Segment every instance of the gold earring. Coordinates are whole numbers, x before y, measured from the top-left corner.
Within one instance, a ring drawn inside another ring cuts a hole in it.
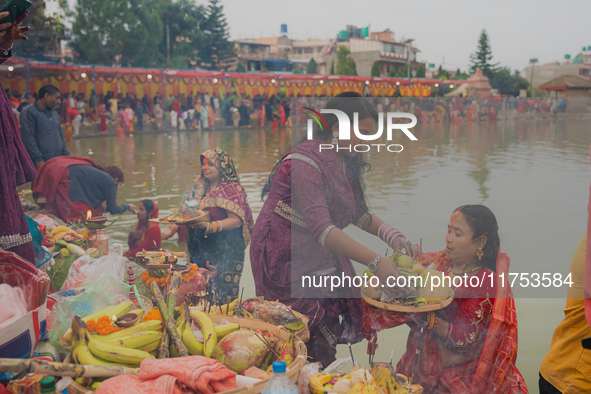
[[[482,247],[480,247],[477,252],[476,254],[478,258],[479,262],[481,260],[484,254],[483,250],[482,252]]]

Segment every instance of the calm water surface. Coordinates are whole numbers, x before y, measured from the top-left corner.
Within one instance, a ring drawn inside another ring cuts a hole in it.
[[[511,257],[512,271],[566,273],[574,250],[585,231],[589,178],[590,121],[577,120],[561,121],[500,122],[495,125],[482,124],[449,126],[418,125],[414,130],[418,142],[397,141],[406,147],[401,154],[383,153],[369,155],[368,160],[373,166],[366,178],[368,198],[372,211],[402,231],[414,242],[421,240],[426,251],[442,250],[450,213],[457,206],[468,203],[483,203],[494,211],[498,219],[503,250]],[[200,152],[218,146],[232,154],[256,217],[261,208],[260,191],[276,159],[291,143],[291,131],[240,130],[211,132],[137,136],[123,139],[107,138],[78,140],[73,143],[72,154],[89,155],[98,163],[119,165],[125,173],[125,185],[119,192],[119,203],[136,203],[145,198],[157,199],[162,217],[178,206],[180,195],[189,189],[198,171]],[[542,359],[548,350],[553,330],[562,318],[566,288],[548,290],[544,293],[515,289],[519,326],[518,366],[524,375],[531,392],[537,392],[537,376]],[[377,361],[388,361],[393,349],[395,362],[403,354],[408,330],[404,326],[380,333]],[[135,216],[126,213],[110,232],[111,242],[126,242],[127,235],[137,224]],[[378,253],[384,253],[385,247],[381,241],[366,236],[356,229],[346,230]],[[242,280],[246,296],[254,296],[254,283],[250,270],[246,269]],[[366,346],[364,342],[354,346],[355,357],[363,364],[367,363]],[[174,240],[163,243],[165,247],[180,249]],[[348,357],[348,349],[339,349],[339,357]]]

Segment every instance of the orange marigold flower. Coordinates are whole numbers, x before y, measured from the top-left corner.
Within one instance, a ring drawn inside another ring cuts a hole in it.
[[[151,320],[157,320],[162,321],[161,313],[160,313],[159,309],[152,307],[152,308],[149,312],[145,314],[142,320],[142,322],[145,322]]]
[[[87,331],[92,332],[96,332],[97,327],[97,323],[93,318],[86,323],[87,325]]]

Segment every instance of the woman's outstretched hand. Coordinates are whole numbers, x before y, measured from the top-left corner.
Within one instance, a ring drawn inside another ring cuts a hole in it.
[[[415,254],[415,251],[410,242],[411,241],[408,241],[404,235],[401,235],[394,238],[390,246],[394,249],[394,253],[404,250],[404,254],[405,254],[413,258],[414,258]]]
[[[397,285],[397,278],[401,275],[399,269],[393,262],[383,256],[378,263],[378,268],[375,274],[380,280],[380,284],[383,291],[387,292],[389,298],[405,298],[418,295],[413,287],[407,286],[402,287]]]
[[[7,22],[7,23],[0,24],[0,48],[9,49],[13,44],[14,40],[27,40],[27,37],[23,34],[31,29],[27,26],[21,26],[22,22],[29,12],[27,11],[17,18],[14,23]],[[9,16],[9,12],[2,12],[0,15],[0,20],[5,18],[5,17]]]

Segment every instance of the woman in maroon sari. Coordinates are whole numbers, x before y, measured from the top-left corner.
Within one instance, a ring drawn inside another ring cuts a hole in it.
[[[367,209],[361,177],[369,165],[363,162],[363,155],[344,151],[337,153],[334,149],[319,151],[320,144],[345,144],[337,141],[339,122],[334,114],[323,114],[327,124],[314,129],[314,139],[303,141],[285,154],[275,167],[263,192],[263,196],[268,195],[253,231],[250,257],[257,295],[269,300],[277,300],[308,316],[311,338],[308,344],[308,354],[315,361],[320,361],[326,366],[335,360],[337,343],[357,342],[362,339],[362,306],[358,289],[353,286],[336,288],[324,287],[304,288],[301,284],[304,277],[319,279],[343,275],[353,277],[355,272],[350,259],[366,265],[383,281],[389,276],[397,276],[399,272],[392,262],[384,258],[357,242],[341,230],[352,223],[373,235],[378,235],[394,250],[409,249],[406,239],[399,231],[385,224]],[[352,120],[354,112],[358,114],[359,131],[365,134],[372,134],[379,116],[372,104],[356,92],[346,92],[330,100],[325,108],[343,111]],[[351,144],[361,143],[351,130]],[[407,289],[397,289],[404,293]]]
[[[397,365],[397,372],[414,378],[414,382],[422,384],[425,394],[434,393],[472,394],[481,393],[528,393],[526,384],[516,365],[518,339],[516,309],[511,289],[507,282],[509,265],[509,257],[500,251],[500,243],[496,218],[488,208],[481,205],[466,205],[455,210],[451,218],[446,239],[446,250],[440,252],[420,254],[420,263],[424,266],[434,265],[435,269],[453,277],[467,277],[460,286],[454,288],[454,299],[450,305],[440,311],[426,313],[402,313],[390,312],[364,305],[364,329],[369,340],[375,342],[377,331],[407,323],[411,329],[407,344],[407,350]]]
[[[16,186],[33,181],[37,174],[34,166],[22,143],[14,118],[11,106],[3,87],[0,84],[0,180],[0,248],[17,254],[35,265],[35,253],[31,235],[21,204]],[[22,33],[26,32],[29,28],[19,26],[27,14],[25,13],[13,23],[6,23],[0,24],[0,65],[10,58],[13,42],[18,39],[27,39]],[[9,12],[1,12],[0,20],[8,16]]]

